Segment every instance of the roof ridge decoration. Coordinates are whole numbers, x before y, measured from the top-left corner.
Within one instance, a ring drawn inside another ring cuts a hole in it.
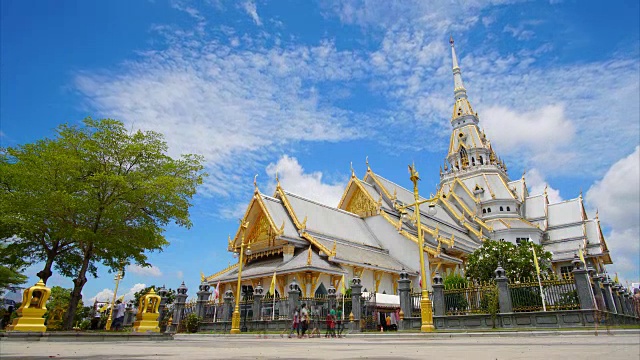
[[[356,217],[360,218],[373,215],[379,212],[377,208],[376,209],[378,202],[374,199],[372,197],[358,178],[352,177],[346,187],[337,208],[331,208],[332,210],[341,211]],[[347,210],[354,206],[358,209]],[[358,203],[353,205],[354,200]],[[356,190],[351,190],[353,186]],[[350,197],[347,196],[351,193]],[[349,200],[347,204],[347,199]],[[358,196],[358,198],[354,197]]]
[[[205,278],[206,281],[210,281],[223,274],[237,267],[238,267],[239,263],[234,263],[236,264],[231,265]]]
[[[308,249],[307,266],[311,266],[312,264],[312,249],[311,244]]]

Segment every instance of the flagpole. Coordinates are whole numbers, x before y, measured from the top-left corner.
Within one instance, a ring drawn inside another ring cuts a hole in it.
[[[272,321],[274,320],[275,316],[275,307],[276,301],[275,292],[274,290],[273,296],[273,300],[272,317]]]
[[[535,250],[534,245],[530,238],[529,237],[529,241],[531,244],[531,248],[533,253],[536,270],[537,277],[541,294],[542,303],[543,307],[543,311],[547,312],[546,311],[545,295],[544,294],[542,284],[541,285],[540,271]]]

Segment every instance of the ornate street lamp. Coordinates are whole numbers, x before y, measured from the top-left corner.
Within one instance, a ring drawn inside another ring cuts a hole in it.
[[[242,233],[240,250],[238,256],[238,253],[234,253],[234,257],[239,256],[238,276],[237,283],[237,288],[235,302],[235,306],[234,311],[232,317],[232,327],[230,331],[231,334],[238,334],[241,332],[240,327],[240,317],[239,306],[241,287],[241,278],[242,270],[244,259],[244,255],[251,255],[250,245],[245,243],[245,233],[248,226],[248,222],[243,222],[242,219],[240,224]],[[245,252],[245,246],[247,247]]]
[[[417,230],[421,276],[422,280],[421,285],[421,290],[422,294],[420,303],[421,309],[421,332],[430,332],[434,331],[432,305],[427,288],[427,281],[430,277],[430,271],[428,259],[425,261],[424,254],[424,236],[422,230],[420,212],[419,206],[424,203],[428,203],[428,215],[435,215],[437,210],[434,203],[437,201],[437,197],[421,200],[419,195],[417,183],[420,179],[414,165],[409,165],[410,178],[413,183],[414,197],[415,203],[396,208],[401,212],[408,207],[414,207],[414,214],[411,220],[415,221]],[[406,214],[402,214],[403,218],[406,219]],[[429,271],[425,271],[425,263],[426,261],[426,269]]]

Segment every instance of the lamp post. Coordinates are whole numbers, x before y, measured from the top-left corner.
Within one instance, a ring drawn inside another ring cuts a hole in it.
[[[436,210],[434,203],[437,199],[436,197],[424,200],[420,200],[417,183],[420,179],[414,165],[409,165],[410,178],[413,183],[414,197],[415,203],[396,208],[401,212],[408,207],[414,207],[414,215],[416,223],[419,251],[421,278],[422,278],[421,287],[422,294],[420,303],[421,305],[421,332],[430,332],[434,331],[432,306],[432,302],[429,298],[427,287],[427,280],[430,276],[430,271],[425,271],[424,244],[424,236],[422,230],[420,212],[419,206],[424,203],[429,203],[429,208],[428,213],[431,215],[435,214]],[[428,270],[429,263],[427,258],[426,265]]]
[[[111,307],[105,328],[106,330],[110,330],[112,324],[113,318],[113,313],[117,294],[119,283],[119,281],[123,278],[123,274],[122,270],[119,270],[115,276],[114,281],[115,279],[115,288],[113,298],[111,305]]]
[[[248,226],[248,222],[243,222],[242,219],[240,224],[242,232],[239,260],[237,286],[234,311],[232,315],[232,327],[229,334],[238,334],[241,332],[240,327],[240,317],[239,306],[241,287],[241,276],[244,259],[245,251],[245,245],[247,246],[246,255],[250,255],[251,253],[250,246],[244,242],[245,238],[245,233]],[[233,256],[239,256],[236,252]]]

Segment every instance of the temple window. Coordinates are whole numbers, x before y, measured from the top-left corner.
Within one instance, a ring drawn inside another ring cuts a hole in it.
[[[485,214],[486,214],[486,209],[482,209],[482,213]]]
[[[504,211],[502,206],[501,205],[499,209],[502,213]]]
[[[491,208],[487,208],[487,212],[490,213],[491,213]]]
[[[508,206],[507,205],[506,209],[509,213],[510,210],[510,207]]]
[[[481,165],[485,164],[483,162],[483,157],[481,156],[479,156],[479,161],[480,165]]]
[[[472,165],[475,166],[475,159],[476,158],[472,157]]]

